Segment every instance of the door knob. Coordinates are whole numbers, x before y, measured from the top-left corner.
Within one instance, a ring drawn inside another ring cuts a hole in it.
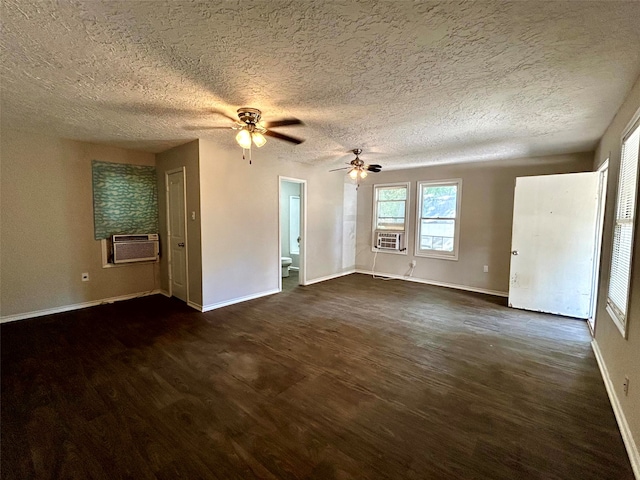
[[[516,250],[514,250],[510,253],[512,253],[513,256],[514,254],[514,256],[519,254],[520,253]]]
[[[183,247],[185,246],[184,242],[180,242],[179,244],[178,242],[178,247]]]

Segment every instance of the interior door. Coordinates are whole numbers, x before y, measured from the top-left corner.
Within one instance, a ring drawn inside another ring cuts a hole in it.
[[[186,284],[187,278],[186,230],[185,209],[184,171],[167,174],[168,192],[168,211],[169,215],[168,228],[168,240],[170,252],[169,272],[172,295],[184,301],[187,301],[187,288]]]
[[[545,312],[586,319],[590,313],[596,238],[596,230],[599,190],[599,172],[580,173],[517,178],[515,188],[509,294],[509,307]]]

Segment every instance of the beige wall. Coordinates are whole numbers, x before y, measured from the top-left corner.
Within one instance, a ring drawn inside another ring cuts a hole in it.
[[[102,269],[101,242],[94,240],[91,160],[148,165],[154,165],[154,155],[150,154],[3,129],[0,139],[0,177],[1,181],[0,236],[0,316],[8,317],[154,290],[157,286],[157,264],[133,265]],[[90,274],[90,282],[81,282],[81,275],[84,271]]]
[[[187,222],[188,263],[188,301],[198,307],[202,306],[202,274],[200,196],[199,151],[199,142],[197,140],[171,149],[156,155],[156,164],[158,175],[158,182],[159,222],[162,250],[160,265],[161,275],[161,289],[168,293],[170,289],[168,271],[167,219],[166,172],[185,167],[185,179]],[[197,213],[194,221],[191,216],[191,211]]]
[[[592,169],[593,153],[572,154],[494,162],[484,162],[448,165],[382,172],[368,177],[366,183],[358,189],[358,207],[356,266],[358,270],[371,271],[375,255],[371,250],[372,236],[373,183],[410,182],[407,243],[407,255],[377,253],[375,271],[382,274],[401,275],[408,274],[410,260],[416,260],[417,264],[412,276],[426,281],[469,288],[481,291],[508,292],[512,217],[515,177],[583,171]],[[458,261],[414,256],[415,235],[416,195],[417,181],[462,178],[462,194],[459,254]],[[483,273],[483,265],[489,265],[489,273]]]
[[[636,221],[631,286],[631,292],[628,309],[628,338],[625,340],[605,310],[611,259],[613,224],[620,160],[622,136],[632,120],[640,114],[640,78],[635,85],[602,138],[596,153],[594,168],[597,168],[609,157],[609,167],[607,197],[603,237],[598,305],[595,330],[595,339],[609,374],[615,392],[635,440],[636,448],[640,447],[640,231],[638,217],[640,205],[636,204]],[[628,375],[630,379],[628,397],[623,392],[624,375]]]
[[[350,270],[354,265],[343,266],[344,249],[353,249],[353,244],[344,246],[343,236],[352,237],[345,223],[344,202],[344,177],[319,168],[271,157],[268,148],[256,150],[252,166],[241,158],[241,150],[234,144],[221,144],[208,140],[200,140],[200,167],[202,223],[203,304],[206,308],[277,290],[281,269],[278,236],[278,176],[284,176],[307,180],[307,252],[306,277],[308,281]]]

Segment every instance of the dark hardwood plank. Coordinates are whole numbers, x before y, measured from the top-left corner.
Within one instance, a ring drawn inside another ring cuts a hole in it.
[[[584,321],[509,309],[500,298],[398,281],[379,281],[363,275],[353,275],[301,288],[295,275],[283,281],[283,293],[200,314],[177,300],[156,296],[2,325],[1,468],[5,479],[93,478],[348,479],[634,479],[592,350],[588,330]]]

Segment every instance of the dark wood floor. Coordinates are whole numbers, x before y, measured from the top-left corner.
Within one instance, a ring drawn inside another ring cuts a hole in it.
[[[155,479],[295,479],[634,479],[591,348],[587,326],[581,321],[505,308],[503,299],[399,281],[379,281],[363,275],[353,275],[306,287],[291,285],[280,294],[200,314],[177,300],[156,296],[2,325],[2,478]]]

